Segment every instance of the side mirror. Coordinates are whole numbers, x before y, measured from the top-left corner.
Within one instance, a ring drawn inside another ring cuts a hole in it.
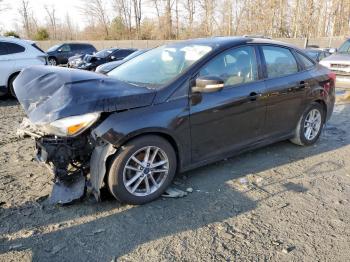
[[[62,49],[58,49],[57,52],[61,53],[62,51]]]
[[[337,48],[330,48],[329,51],[329,53],[333,54],[337,52]]]
[[[117,58],[115,56],[111,56],[111,60],[115,60]]]
[[[221,91],[224,87],[224,82],[221,78],[214,76],[201,76],[203,77],[198,77],[195,81],[195,86],[192,87],[192,92],[209,93]]]

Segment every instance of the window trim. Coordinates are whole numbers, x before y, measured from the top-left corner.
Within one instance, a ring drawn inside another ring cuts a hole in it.
[[[201,70],[214,59],[219,56],[228,51],[229,51],[240,48],[246,47],[250,47],[253,49],[257,65],[257,69],[258,77],[257,79],[251,82],[242,83],[233,85],[230,85],[224,86],[223,90],[228,89],[234,88],[238,86],[243,86],[256,83],[264,80],[263,76],[262,72],[263,73],[261,65],[261,60],[259,54],[258,45],[256,44],[240,44],[242,45],[232,46],[220,51],[220,52],[211,57],[202,65],[198,68],[194,74],[190,78],[190,83],[194,81],[198,77]]]
[[[303,71],[304,71],[299,61],[295,55],[293,51],[294,51],[294,48],[293,48],[286,46],[274,44],[258,44],[258,46],[261,58],[262,66],[264,74],[264,80],[276,79],[294,75],[298,74]],[[294,73],[283,75],[284,76],[270,77],[268,76],[266,60],[263,52],[263,47],[266,46],[281,48],[288,49],[286,50],[290,51],[296,62],[298,69],[298,71]]]

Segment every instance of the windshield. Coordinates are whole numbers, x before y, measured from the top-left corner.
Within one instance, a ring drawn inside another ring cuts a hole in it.
[[[55,45],[51,47],[46,51],[49,52],[56,51],[61,45]]]
[[[344,42],[338,50],[338,53],[350,53],[350,41],[345,41],[347,42]]]
[[[100,58],[104,58],[108,57],[111,53],[115,51],[117,49],[106,49],[108,50],[103,50],[96,53],[95,56]]]
[[[142,86],[157,87],[164,85],[177,77],[192,65],[212,50],[212,47],[204,45],[169,45],[167,46],[162,46],[151,50],[130,60],[108,73],[108,75],[118,80]]]
[[[315,60],[317,60],[319,52],[315,51],[306,51],[306,54]]]
[[[139,50],[132,53],[124,58],[123,60],[127,61],[146,52],[147,51],[149,50],[147,49],[143,50]]]

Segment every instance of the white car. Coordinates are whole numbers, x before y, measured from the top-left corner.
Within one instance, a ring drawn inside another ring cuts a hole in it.
[[[47,54],[43,51],[32,41],[20,39],[12,37],[0,37],[0,95],[10,94],[14,96],[14,93],[12,84],[14,80],[21,70],[27,67],[35,65],[47,65]]]

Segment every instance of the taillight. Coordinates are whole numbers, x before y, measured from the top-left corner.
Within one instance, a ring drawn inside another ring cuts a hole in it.
[[[335,87],[336,75],[334,72],[329,72],[331,73],[328,73],[329,80],[325,82],[323,86],[324,88],[324,94],[329,94],[332,90],[333,88],[333,91]]]
[[[336,80],[336,74],[334,72],[330,72],[329,74],[328,72],[328,76],[332,82],[333,80],[334,84]]]

